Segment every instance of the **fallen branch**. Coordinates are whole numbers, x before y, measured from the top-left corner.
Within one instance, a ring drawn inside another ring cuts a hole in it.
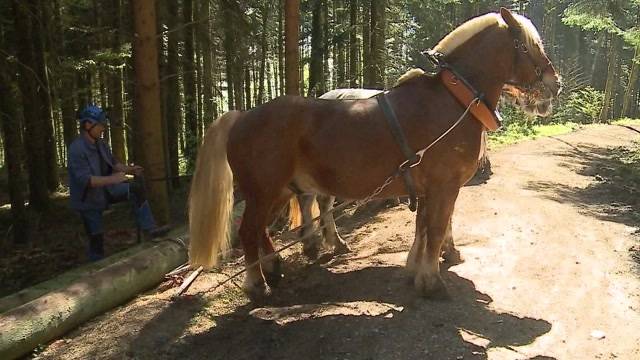
[[[203,266],[200,266],[199,268],[195,270],[192,274],[188,276],[180,287],[178,292],[175,296],[179,296],[183,294],[191,285],[198,276],[199,276],[203,269]]]

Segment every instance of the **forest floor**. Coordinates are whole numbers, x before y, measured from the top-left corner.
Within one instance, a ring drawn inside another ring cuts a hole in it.
[[[0,206],[0,297],[4,296],[49,279],[88,262],[86,238],[84,227],[78,214],[69,208],[68,194],[58,192],[53,199],[51,208],[43,216],[30,212],[32,228],[30,244],[23,246],[16,246],[11,243],[12,220],[9,205]],[[104,219],[105,229],[105,252],[107,256],[130,248],[138,243],[136,228],[131,205],[126,202],[112,205],[105,213]],[[186,190],[182,188],[175,192],[171,200],[172,218],[177,223],[184,223],[186,216]],[[9,203],[8,194],[1,194],[0,204]]]
[[[285,280],[263,304],[250,303],[238,287],[230,283],[217,291],[195,296],[227,277],[219,272],[206,273],[196,281],[185,298],[170,300],[176,289],[155,289],[89,322],[33,354],[38,359],[84,359],[91,358],[136,359],[562,359],[640,359],[640,237],[640,186],[639,131],[619,126],[591,126],[573,133],[519,143],[491,153],[494,174],[486,184],[462,188],[454,217],[454,238],[466,261],[441,270],[451,298],[435,302],[417,296],[402,269],[413,238],[414,216],[405,206],[354,214],[338,224],[353,252],[333,258],[326,256],[313,264],[305,259],[297,245],[285,252]],[[221,269],[226,275],[242,268],[242,264],[232,259]]]

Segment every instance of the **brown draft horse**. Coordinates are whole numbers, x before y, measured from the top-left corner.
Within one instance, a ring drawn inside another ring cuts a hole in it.
[[[303,253],[308,257],[312,259],[317,258],[319,250],[322,248],[323,243],[333,248],[335,254],[342,254],[350,251],[348,246],[337,231],[334,216],[330,212],[335,202],[335,196],[320,193],[320,194],[305,193],[297,196],[298,201],[301,214],[301,224],[303,225],[300,232],[300,236],[306,239],[303,243]],[[353,88],[346,89],[334,89],[320,96],[319,99],[328,100],[357,100],[368,99],[382,92],[382,90]],[[315,231],[311,220],[318,215],[313,212],[313,204],[317,201],[319,213],[324,216],[320,221],[320,227],[322,227],[322,237],[314,236],[309,235]]]
[[[302,225],[300,236],[304,239],[303,246],[303,253],[311,259],[317,258],[320,249],[326,246],[333,249],[334,254],[343,254],[350,251],[347,244],[338,233],[333,213],[330,212],[335,202],[335,196],[320,194],[303,193],[290,203],[291,207],[299,206],[301,219],[295,214],[291,219],[294,227]],[[358,100],[367,99],[379,94],[382,90],[356,88],[333,89],[319,97],[319,99],[336,100]],[[452,264],[458,263],[462,260],[459,251],[455,248],[451,232],[451,221],[443,243],[443,251],[442,256],[447,263]],[[312,224],[312,219],[321,214],[320,226],[322,230],[322,237],[309,235],[315,231],[315,224]],[[480,151],[478,162],[488,161],[485,150]],[[486,148],[486,131],[484,131],[481,148]],[[313,206],[317,202],[318,206],[318,215]]]
[[[362,199],[372,193],[405,160],[375,99],[347,102],[330,101],[290,96],[283,96],[246,112],[231,111],[223,115],[208,130],[198,156],[189,202],[190,262],[194,265],[215,266],[220,252],[228,245],[229,217],[232,207],[233,181],[237,182],[246,199],[246,207],[239,233],[245,253],[246,265],[261,261],[260,255],[273,254],[274,246],[267,232],[267,226],[293,195],[292,187],[308,192],[328,194],[347,199]],[[512,93],[527,99],[520,104],[531,113],[545,115],[551,111],[551,101],[560,92],[560,80],[544,51],[537,30],[528,19],[501,8],[500,13],[489,13],[466,22],[444,38],[434,49],[444,55],[444,60],[484,95],[489,109],[495,109],[504,85],[514,89]],[[440,295],[446,290],[439,272],[439,257],[460,187],[475,173],[484,126],[467,113],[466,118],[427,152],[419,166],[410,169],[419,198],[416,222],[416,235],[408,257],[406,268],[413,278],[416,290],[425,296]],[[412,149],[422,149],[448,130],[464,113],[466,105],[461,105],[446,88],[440,77],[412,70],[406,80],[389,92],[387,98],[394,110]],[[244,287],[249,295],[259,296],[269,293],[269,286],[279,279],[279,258],[270,255],[255,266],[248,267]],[[379,194],[378,199],[407,195],[402,179],[398,178]]]

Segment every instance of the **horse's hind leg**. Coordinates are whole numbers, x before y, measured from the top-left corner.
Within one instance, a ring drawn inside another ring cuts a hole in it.
[[[344,254],[351,251],[345,241],[338,234],[335,222],[334,214],[329,212],[332,210],[335,200],[335,196],[317,195],[317,201],[319,206],[320,212],[323,217],[321,223],[323,236],[326,242],[332,246],[334,250],[334,254]]]
[[[280,255],[275,253],[275,248],[269,232],[267,230],[261,240],[261,264],[265,279],[268,285],[273,287],[277,286],[283,276],[281,267],[282,259]],[[283,190],[279,198],[274,202],[269,219],[269,224],[273,223],[280,214],[281,214],[284,207],[289,201],[292,195],[292,193],[288,190]]]
[[[243,287],[246,293],[251,297],[261,297],[270,293],[270,289],[266,284],[261,265],[259,261],[259,247],[265,240],[271,205],[271,201],[266,201],[263,198],[249,197],[247,193],[246,206],[239,232],[245,254],[245,265],[247,271]]]
[[[303,253],[310,259],[317,259],[321,244],[321,238],[318,236],[313,234],[315,230],[315,223],[311,221],[314,218],[313,213],[313,205],[316,200],[316,194],[302,194],[297,196],[302,214],[302,220],[303,224],[300,233],[300,237],[303,238]]]
[[[427,236],[426,247],[426,251],[423,256],[417,264],[417,271],[414,280],[414,284],[417,291],[425,296],[439,298],[447,296],[446,290],[439,271],[439,261],[442,245],[444,241],[459,190],[459,188],[450,188],[445,187],[434,189],[429,195],[428,200],[420,205],[425,207],[424,211],[419,211],[416,223],[416,230],[422,234],[426,232]]]

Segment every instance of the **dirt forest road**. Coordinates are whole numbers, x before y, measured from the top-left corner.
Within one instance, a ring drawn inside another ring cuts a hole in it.
[[[637,266],[638,254],[638,193],[608,177],[616,164],[610,157],[613,147],[631,146],[640,134],[619,126],[593,126],[571,134],[525,142],[491,154],[494,174],[487,184],[463,188],[454,216],[454,238],[466,261],[442,271],[452,299],[438,302],[419,298],[404,277],[403,266],[413,237],[414,217],[405,207],[397,207],[369,216],[356,214],[342,224],[342,231],[354,252],[312,265],[301,257],[299,247],[286,254],[285,280],[265,304],[251,305],[234,284],[200,298],[196,296],[173,302],[169,301],[172,291],[153,291],[92,321],[45,348],[37,357],[44,359],[311,359],[640,359],[640,277]],[[225,277],[212,273],[202,276],[188,292],[202,291]],[[231,263],[223,271],[230,273],[239,266]]]

